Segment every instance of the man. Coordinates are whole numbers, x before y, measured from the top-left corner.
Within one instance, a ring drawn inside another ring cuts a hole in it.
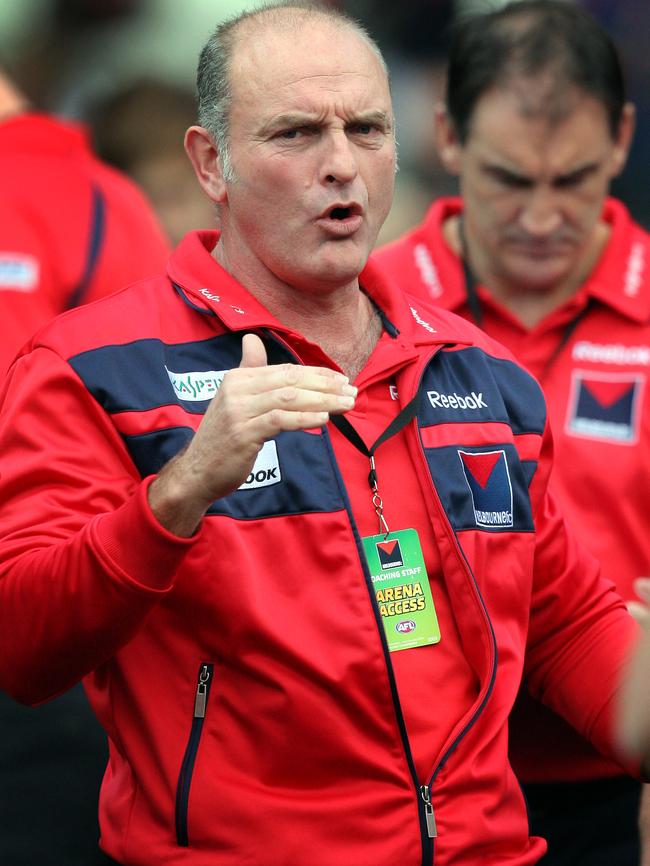
[[[200,126],[190,127],[185,144],[201,186],[219,209],[221,231],[190,234],[171,257],[166,277],[146,281],[85,310],[74,311],[43,331],[9,372],[0,419],[0,681],[23,701],[43,700],[81,677],[112,744],[99,807],[103,849],[120,864],[182,863],[223,866],[246,863],[381,866],[432,864],[475,864],[479,859],[519,866],[535,863],[546,846],[529,837],[525,803],[507,761],[507,720],[525,665],[535,690],[606,751],[614,741],[611,709],[625,652],[637,629],[611,585],[600,580],[595,560],[575,545],[546,489],[550,446],[541,389],[505,351],[467,322],[406,296],[366,261],[390,205],[395,165],[393,115],[385,66],[368,36],[339,12],[282,3],[241,17],[218,28],[201,55],[198,78]],[[56,425],[44,409],[56,400]]]
[[[650,553],[646,529],[650,405],[645,385],[650,361],[650,240],[619,202],[607,197],[611,180],[623,169],[633,131],[633,107],[625,101],[621,70],[614,46],[595,21],[571,3],[525,1],[459,23],[450,53],[447,102],[437,113],[437,137],[442,163],[459,178],[462,199],[437,200],[421,225],[377,254],[378,261],[408,290],[473,320],[512,351],[540,381],[547,397],[555,442],[554,489],[577,537],[600,559],[605,574],[630,599],[634,578],[649,573]],[[637,818],[639,786],[544,708],[524,700],[512,723],[511,760],[526,789],[534,831],[549,838],[548,864],[638,864]]]
[[[0,70],[0,325],[0,381],[14,356],[34,331],[58,313],[83,302],[98,299],[124,284],[159,271],[167,259],[169,247],[153,212],[135,185],[94,157],[83,128],[34,111],[17,86]],[[107,756],[105,737],[88,706],[80,685],[47,706],[36,710],[23,708],[5,694],[0,692],[0,862],[17,866],[89,866],[107,862],[97,847],[98,833],[95,802]]]

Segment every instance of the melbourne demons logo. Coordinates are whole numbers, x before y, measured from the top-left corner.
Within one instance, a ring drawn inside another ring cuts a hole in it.
[[[486,452],[469,452],[458,450],[465,479],[471,494],[476,525],[485,528],[496,529],[513,527],[513,493],[505,451],[501,450]]]
[[[385,569],[397,567],[403,565],[403,559],[400,544],[398,539],[388,541],[376,542],[376,547],[381,568]]]
[[[641,374],[625,373],[599,373],[575,370],[572,377],[571,391],[567,408],[566,430],[570,435],[603,440],[623,444],[634,444],[638,438],[639,411],[646,377]]]

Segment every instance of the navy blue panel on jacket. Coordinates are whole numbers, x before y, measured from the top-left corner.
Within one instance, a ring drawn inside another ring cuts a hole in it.
[[[345,507],[332,470],[331,457],[321,434],[298,431],[282,433],[265,444],[246,482],[235,492],[214,502],[207,511],[208,515],[223,515],[238,519],[251,519],[292,514],[340,511]],[[184,447],[192,436],[190,428],[167,428],[142,435],[124,437],[129,452],[142,477],[157,473],[168,460]]]
[[[424,449],[429,469],[444,508],[454,529],[460,531],[469,529],[491,531],[535,531],[528,490],[528,478],[513,444],[501,443],[497,445],[474,447],[445,446],[437,448],[428,447]]]
[[[423,376],[419,421],[420,428],[470,423],[508,425],[514,435],[543,433],[546,413],[541,391],[534,379],[514,363],[486,355],[481,349],[471,348],[439,353]],[[522,462],[510,435],[486,445],[449,445],[431,446],[430,437],[424,450],[429,469],[453,528],[458,531],[473,529],[488,531],[534,531],[534,526],[528,491],[536,466],[534,461]]]
[[[449,423],[507,423],[516,435],[526,433],[542,434],[545,426],[546,412],[541,390],[535,380],[520,367],[511,361],[490,357],[481,349],[470,347],[461,350],[440,352],[425,374],[422,385],[422,399],[420,409],[421,426]]]
[[[69,359],[69,363],[94,397],[108,413],[131,411],[146,411],[165,405],[177,403],[190,413],[203,414],[219,386],[224,373],[240,364],[242,355],[241,344],[243,332],[225,334],[198,341],[173,344],[167,344],[158,339],[144,339],[121,345],[109,345],[78,354]],[[275,341],[265,340],[269,364],[282,363],[291,360]]]

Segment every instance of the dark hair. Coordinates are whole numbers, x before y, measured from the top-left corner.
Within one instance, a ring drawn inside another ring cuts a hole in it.
[[[452,30],[447,87],[447,109],[461,142],[466,141],[473,111],[480,96],[493,87],[523,78],[530,79],[550,72],[556,87],[550,95],[559,99],[569,82],[600,101],[607,110],[610,132],[614,138],[618,131],[625,98],[625,88],[621,64],[615,47],[607,33],[586,11],[564,0],[518,0],[496,11],[463,17],[456,21]],[[550,114],[553,110],[553,97],[545,105]]]

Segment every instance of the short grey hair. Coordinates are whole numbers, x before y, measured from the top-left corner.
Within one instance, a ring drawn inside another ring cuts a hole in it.
[[[238,29],[246,22],[252,23],[257,19],[269,18],[269,23],[285,23],[297,27],[307,18],[313,20],[318,17],[328,20],[355,33],[377,57],[388,80],[389,76],[388,68],[378,45],[361,23],[344,12],[312,2],[303,2],[299,0],[284,0],[278,3],[267,2],[253,10],[243,12],[219,25],[201,51],[197,71],[198,123],[211,134],[219,152],[224,179],[228,182],[236,180],[231,161],[229,145],[229,119],[232,100],[232,90],[230,76],[235,41]]]

